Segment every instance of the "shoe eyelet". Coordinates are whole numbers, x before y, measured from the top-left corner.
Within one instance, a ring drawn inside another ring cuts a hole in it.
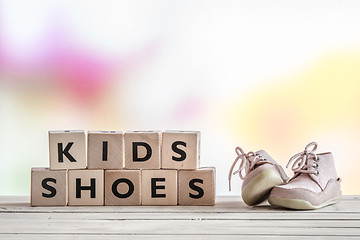
[[[320,159],[318,155],[316,155],[315,161],[317,161],[317,163]]]
[[[314,173],[316,176],[319,175],[319,171],[317,169],[315,173]]]
[[[317,162],[314,162],[313,166],[314,168],[318,168],[318,166],[319,166]]]

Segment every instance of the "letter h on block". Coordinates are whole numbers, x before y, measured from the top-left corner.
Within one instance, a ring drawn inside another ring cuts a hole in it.
[[[50,165],[50,169],[53,170],[79,169],[86,169],[86,146],[85,135],[84,131],[79,130],[75,130],[71,131],[66,130],[64,131],[49,131],[49,145]]]
[[[104,170],[68,170],[68,178],[69,183],[68,192],[69,200],[68,205],[78,206],[79,205],[104,205]]]

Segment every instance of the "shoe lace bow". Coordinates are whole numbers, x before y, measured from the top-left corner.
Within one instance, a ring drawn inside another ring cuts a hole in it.
[[[292,157],[290,159],[286,167],[288,168],[293,161],[293,164],[291,168],[294,173],[294,177],[298,173],[304,173],[317,174],[319,173],[316,169],[318,166],[317,162],[319,159],[315,152],[317,148],[317,143],[315,142],[311,142],[306,146],[304,151],[296,154]],[[315,160],[313,161],[309,161],[309,159]]]
[[[237,155],[230,169],[228,177],[229,183],[229,191],[231,191],[231,179],[232,175],[239,174],[240,177],[243,181],[245,177],[250,171],[254,170],[257,165],[267,162],[263,157],[258,154],[256,154],[252,152],[245,153],[243,149],[239,147],[235,147],[235,151]],[[241,161],[238,170],[237,170],[233,172],[235,166],[240,159],[241,159]]]

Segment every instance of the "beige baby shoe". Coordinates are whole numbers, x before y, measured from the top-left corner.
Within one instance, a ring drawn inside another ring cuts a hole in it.
[[[313,142],[306,146],[305,150],[293,156],[289,161],[287,168],[294,161],[292,168],[294,175],[286,185],[278,186],[274,187],[268,200],[271,205],[294,209],[304,210],[311,209],[317,209],[336,203],[341,200],[340,178],[338,178],[335,168],[333,157],[331,152],[315,154],[317,147],[317,143]]]
[[[263,150],[258,151],[254,153],[254,152],[245,153],[239,146],[235,149],[237,156],[235,160],[230,169],[228,178],[229,182],[229,189],[231,192],[231,179],[232,175],[239,174],[240,178],[244,180],[242,186],[242,197],[244,201],[247,205],[252,206],[256,205],[262,202],[267,199],[270,193],[271,189],[275,186],[280,185],[286,183],[288,178],[285,173],[281,166],[274,160]],[[236,164],[241,158],[239,169],[234,172],[233,171]]]

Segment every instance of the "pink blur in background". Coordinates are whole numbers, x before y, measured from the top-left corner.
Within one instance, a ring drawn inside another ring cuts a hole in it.
[[[106,130],[198,130],[202,131],[201,148],[201,165],[217,167],[217,195],[240,194],[241,180],[234,178],[232,193],[227,191],[227,172],[235,156],[234,148],[239,145],[247,151],[264,149],[284,166],[292,155],[303,150],[306,144],[312,141],[319,142],[319,152],[333,151],[344,194],[360,194],[358,171],[360,164],[355,153],[359,147],[360,121],[360,3],[356,1],[200,1],[92,1],[0,0],[0,195],[30,195],[30,167],[48,166],[48,146],[47,131],[61,129]]]

